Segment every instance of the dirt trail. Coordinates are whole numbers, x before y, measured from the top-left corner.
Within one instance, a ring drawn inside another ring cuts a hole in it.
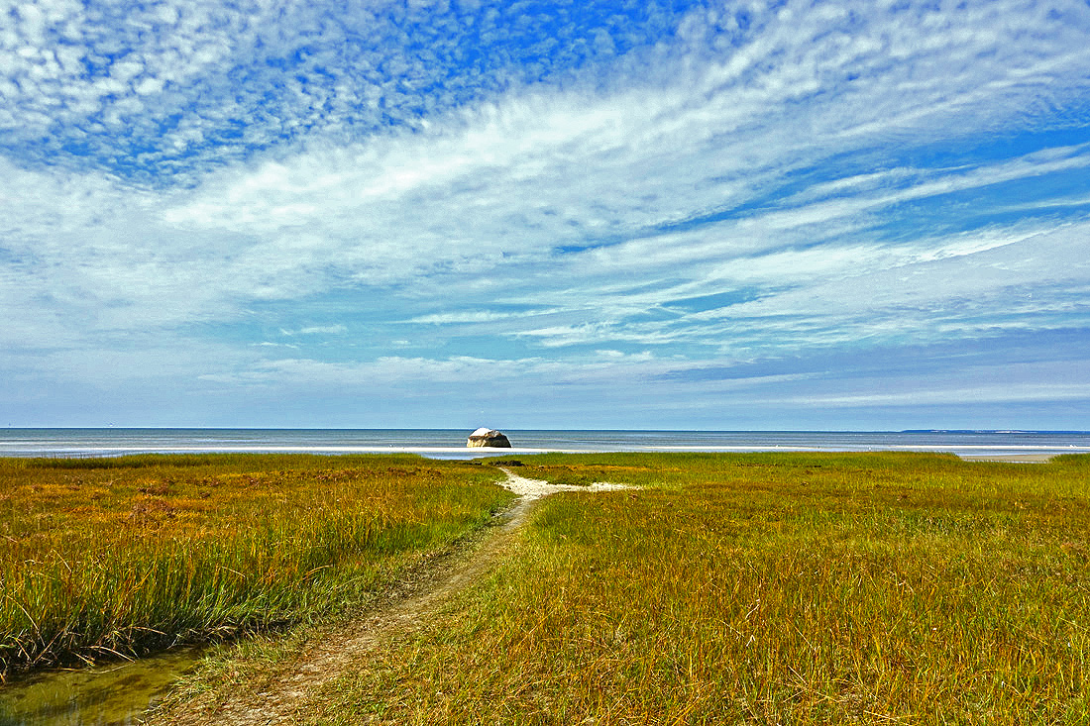
[[[510,545],[536,500],[558,491],[604,491],[629,488],[625,485],[598,483],[589,486],[555,485],[522,477],[504,469],[507,479],[502,485],[520,497],[501,515],[503,522],[486,533],[468,556],[448,555],[434,560],[367,613],[365,618],[348,623],[322,639],[309,642],[297,658],[286,664],[254,693],[243,694],[236,700],[218,704],[196,703],[194,710],[187,712],[172,710],[166,714],[167,721],[152,715],[148,723],[200,725],[229,723],[247,726],[291,723],[297,720],[297,709],[304,704],[306,694],[339,675],[352,663],[381,647],[394,634],[415,629],[448,598],[488,572]]]

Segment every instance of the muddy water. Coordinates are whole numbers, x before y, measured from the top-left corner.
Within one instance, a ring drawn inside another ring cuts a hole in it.
[[[0,726],[100,726],[138,724],[143,714],[163,697],[171,684],[194,667],[200,654],[197,649],[185,649],[166,653],[128,663],[116,663],[88,668],[44,672],[19,681],[0,686]]]

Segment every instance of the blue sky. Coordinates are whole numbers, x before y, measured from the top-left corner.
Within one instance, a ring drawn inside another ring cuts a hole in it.
[[[0,425],[793,429],[1010,428],[1090,429],[1090,3],[1079,1],[641,2],[104,2],[0,3]]]

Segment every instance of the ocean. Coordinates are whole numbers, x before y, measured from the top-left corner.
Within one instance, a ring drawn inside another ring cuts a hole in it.
[[[413,453],[433,458],[471,458],[501,453],[663,451],[746,452],[767,451],[917,451],[946,452],[964,456],[1050,455],[1068,453],[1090,453],[1090,432],[973,431],[840,432],[722,431],[628,431],[504,430],[514,447],[509,450],[465,448],[468,429],[256,429],[78,428],[0,429],[0,457],[91,457],[151,453],[202,453],[225,452],[342,454],[379,453]]]

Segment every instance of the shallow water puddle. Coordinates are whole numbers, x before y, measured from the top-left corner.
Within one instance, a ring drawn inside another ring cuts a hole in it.
[[[171,684],[194,667],[201,652],[192,648],[168,652],[136,661],[69,670],[47,671],[0,687],[0,726],[103,726],[136,724],[144,713],[161,699]]]

